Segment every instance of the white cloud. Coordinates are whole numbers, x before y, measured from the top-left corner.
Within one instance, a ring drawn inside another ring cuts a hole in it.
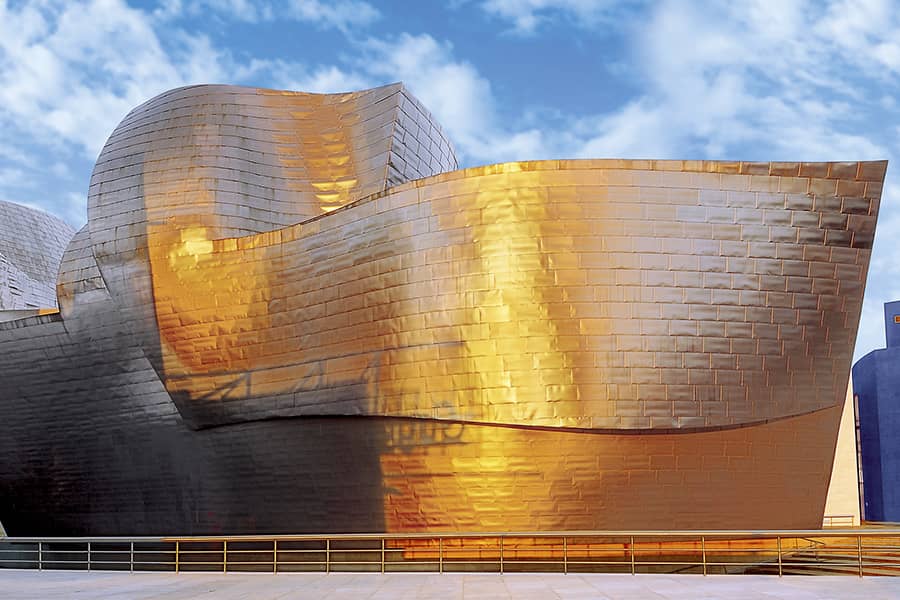
[[[0,187],[8,187],[28,185],[33,186],[37,183],[28,178],[22,169],[16,168],[0,167]]]
[[[324,26],[329,26],[344,31],[352,27],[359,27],[369,25],[380,17],[380,12],[367,2],[352,0],[332,0],[328,2],[322,2],[318,0],[289,0],[285,13],[298,20],[315,23],[320,23]]]
[[[160,0],[156,9],[151,13],[153,18],[163,21],[175,18],[183,14],[184,7],[181,0]]]
[[[817,26],[808,16],[816,13],[797,2],[785,1],[777,4],[760,2],[736,5],[717,3],[701,6],[679,2],[662,3],[635,38],[637,76],[646,82],[646,91],[614,114],[597,116],[592,131],[590,118],[579,122],[588,138],[580,154],[618,148],[620,152],[632,150],[661,157],[684,156],[686,151],[708,157],[725,152],[742,152],[744,158],[828,159],[848,153],[859,158],[883,158],[886,150],[858,135],[853,106],[859,102],[856,92],[832,66],[844,60],[839,48],[829,47],[829,41],[809,35]],[[764,157],[745,156],[749,150],[766,152]]]
[[[165,50],[145,14],[117,0],[94,0],[82,3],[51,2],[23,6],[19,11],[0,5],[0,120],[13,126],[18,123],[34,123],[29,133],[45,144],[69,143],[83,148],[90,156],[96,156],[106,137],[127,111],[150,97],[167,89],[203,78],[223,79],[227,57],[215,51],[204,36],[182,36],[171,54]]]
[[[198,7],[208,8],[219,12],[233,19],[254,22],[262,20],[270,20],[272,16],[271,6],[246,0],[204,0],[193,3]]]
[[[0,159],[21,165],[28,166],[32,166],[36,164],[37,160],[31,153],[22,148],[17,147],[8,143],[0,144]]]
[[[378,85],[363,74],[345,70],[333,65],[319,68],[307,74],[303,69],[283,65],[279,68],[274,69],[276,73],[273,85],[280,89],[318,93],[336,93],[366,89]]]
[[[171,20],[185,15],[202,16],[213,14],[222,19],[255,23],[277,20],[292,20],[312,24],[324,29],[337,29],[347,34],[353,27],[365,27],[379,19],[381,13],[368,2],[360,0],[289,0],[274,2],[266,2],[251,0],[189,0],[185,2],[178,0],[167,0],[152,14],[160,20]]]
[[[64,195],[63,202],[63,209],[62,213],[56,213],[59,217],[71,224],[74,228],[78,229],[86,223],[87,209],[87,195],[82,192],[69,192]]]
[[[484,0],[480,3],[482,10],[492,16],[510,22],[515,32],[522,34],[530,34],[535,32],[541,24],[558,17],[564,18],[569,22],[584,26],[592,26],[602,21],[616,4],[613,0]]]

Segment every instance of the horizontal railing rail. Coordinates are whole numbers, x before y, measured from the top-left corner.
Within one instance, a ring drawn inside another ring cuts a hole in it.
[[[821,574],[900,575],[900,528],[883,527],[810,530],[605,531],[363,534],[329,534],[131,537],[0,537],[0,568],[192,572],[368,572],[511,572],[696,573]]]

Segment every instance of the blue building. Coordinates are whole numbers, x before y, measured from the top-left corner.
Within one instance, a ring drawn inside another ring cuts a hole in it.
[[[859,444],[861,459],[863,488],[864,518],[870,521],[900,521],[900,300],[884,304],[887,348],[872,351],[857,362],[852,369],[852,379],[859,423]]]

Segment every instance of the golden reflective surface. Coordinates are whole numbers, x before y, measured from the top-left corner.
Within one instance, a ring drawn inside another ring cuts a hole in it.
[[[115,312],[116,335],[135,347],[160,395],[194,428],[214,427],[190,439],[223,441],[211,455],[234,490],[266,480],[286,503],[300,490],[322,525],[339,530],[350,521],[386,531],[740,527],[817,527],[821,520],[886,163],[775,163],[602,160],[516,162],[454,171],[453,150],[431,117],[400,85],[329,97],[208,85],[171,91],[134,110],[110,138],[92,177],[88,226],[76,235],[64,259],[58,285],[67,335],[90,336],[89,321],[102,311]],[[238,519],[261,514],[235,492]],[[243,440],[250,433],[283,436],[268,446]],[[280,469],[228,468],[263,458]],[[242,440],[232,456],[224,440]],[[256,423],[274,417],[321,417]]]
[[[613,530],[624,525],[634,529],[722,527],[820,528],[840,408],[831,408],[811,414],[748,427],[692,433],[612,434],[466,424],[449,424],[438,421],[399,421],[385,427],[394,448],[380,457],[385,485],[385,531],[536,531]]]
[[[444,137],[401,85],[331,96],[212,86],[175,90],[136,109],[113,134],[95,169],[90,200],[90,233],[95,257],[110,293],[132,320],[134,332],[181,412],[199,427],[273,416],[362,414],[594,429],[676,429],[744,424],[804,413],[839,404],[846,382],[886,163],[739,163],[696,161],[547,161],[486,166],[398,183],[398,166],[411,178],[455,162]],[[144,123],[168,124],[185,135],[151,134]],[[425,163],[411,163],[413,152],[427,156]]]
[[[209,228],[148,225],[147,242],[155,335],[160,347],[160,373],[172,397],[202,425],[272,415],[359,414],[586,428],[679,428],[744,424],[808,412],[837,404],[845,387],[880,191],[884,163],[820,164],[818,177],[775,175],[727,173],[728,163],[645,163],[623,161],[572,161],[497,165],[446,174],[395,187],[317,219],[259,235],[212,240]],[[125,281],[125,295],[146,302],[136,281]],[[828,179],[842,174],[853,170],[853,179]],[[767,172],[789,168],[772,163]]]

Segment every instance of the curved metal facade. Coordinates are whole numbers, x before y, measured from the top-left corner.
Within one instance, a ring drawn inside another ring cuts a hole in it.
[[[44,212],[8,202],[0,201],[0,311],[17,311],[57,308],[55,288],[57,273],[62,255],[74,232],[65,222]]]
[[[60,318],[43,317],[0,331],[0,347],[17,342],[48,365],[0,352],[0,372],[16,379],[11,391],[0,391],[0,417],[16,419],[17,409],[53,402],[67,441],[54,440],[54,464],[31,455],[41,446],[21,416],[11,452],[33,466],[33,482],[61,478],[83,492],[87,508],[67,509],[44,489],[63,530],[97,533],[181,533],[274,531],[473,530],[819,526],[822,515],[886,163],[758,163],[598,160],[512,163],[441,173],[456,166],[451,146],[431,117],[399,84],[365,92],[327,96],[207,85],[174,90],[135,109],[111,137],[92,176],[88,225],[72,240],[59,273]],[[7,467],[0,475],[0,497],[18,499],[0,506],[0,518],[11,532],[41,529],[21,502],[31,492]],[[89,437],[118,428],[135,433],[111,444]],[[82,456],[74,473],[64,466],[71,456]]]

